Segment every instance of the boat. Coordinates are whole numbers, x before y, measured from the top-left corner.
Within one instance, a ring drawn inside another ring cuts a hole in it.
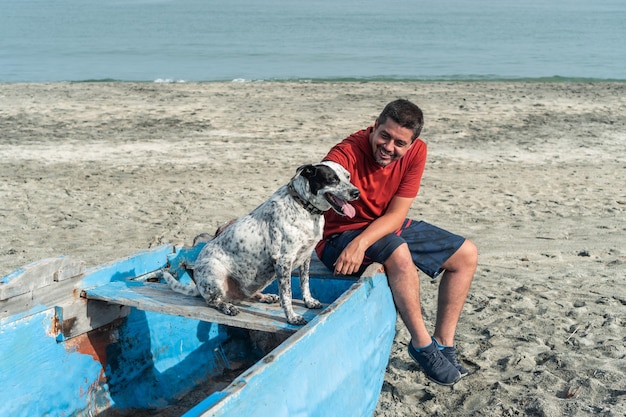
[[[376,408],[395,332],[396,311],[385,275],[379,265],[373,265],[359,279],[333,276],[313,254],[310,273],[311,291],[325,306],[320,310],[309,310],[299,301],[298,273],[292,275],[295,310],[309,321],[305,326],[289,325],[280,306],[257,303],[241,303],[239,315],[228,316],[206,306],[202,299],[174,293],[159,278],[159,271],[167,269],[181,281],[192,279],[193,264],[204,243],[193,245],[164,245],[104,264],[87,268],[84,262],[64,256],[42,260],[18,269],[0,279],[0,416],[186,416],[371,416]],[[274,282],[265,291],[277,291]]]

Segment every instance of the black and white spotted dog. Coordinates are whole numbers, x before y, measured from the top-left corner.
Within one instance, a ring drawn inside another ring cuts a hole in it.
[[[339,164],[327,161],[321,163],[301,166],[288,184],[281,187],[266,201],[249,214],[238,219],[212,240],[208,241],[196,260],[193,277],[196,286],[182,284],[164,270],[163,275],[171,289],[187,295],[201,295],[209,305],[228,315],[236,315],[240,310],[230,302],[249,298],[268,303],[280,302],[290,324],[305,324],[306,320],[294,312],[292,304],[291,273],[294,268],[299,267],[300,275],[300,284],[304,302],[307,308],[321,308],[321,303],[312,296],[309,289],[309,264],[314,247],[321,238],[324,224],[323,213],[332,208],[338,213],[350,217],[354,216],[355,210],[348,202],[359,197],[359,190],[351,184],[348,172]],[[276,276],[278,280],[279,296],[260,293]]]

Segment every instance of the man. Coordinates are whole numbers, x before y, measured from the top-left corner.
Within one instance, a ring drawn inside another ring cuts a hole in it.
[[[371,262],[383,263],[396,306],[412,338],[408,350],[410,355],[421,367],[430,379],[442,385],[452,385],[469,372],[457,360],[454,345],[456,328],[477,264],[477,248],[470,241],[424,222],[407,219],[409,208],[417,195],[426,159],[426,145],[419,137],[423,124],[423,115],[419,107],[407,100],[396,100],[386,106],[373,126],[355,133],[333,147],[324,159],[337,162],[346,168],[351,176],[351,182],[361,190],[361,198],[353,203],[357,215],[351,218],[336,215],[332,210],[325,214],[326,221],[323,239],[315,250],[323,263],[338,275],[360,275]],[[434,279],[440,275],[437,316],[433,337],[428,331],[423,319],[420,300],[418,271],[415,266]]]

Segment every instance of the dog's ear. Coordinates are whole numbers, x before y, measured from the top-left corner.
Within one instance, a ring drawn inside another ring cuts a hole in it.
[[[307,164],[299,167],[296,172],[306,178],[309,179],[315,176],[316,172],[316,168],[315,166],[311,164]]]

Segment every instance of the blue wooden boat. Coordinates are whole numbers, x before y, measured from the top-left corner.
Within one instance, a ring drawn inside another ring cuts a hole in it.
[[[157,279],[157,272],[166,267],[181,280],[189,280],[193,263],[203,243],[190,247],[166,245],[106,264],[86,269],[84,263],[64,257],[43,260],[15,271],[0,280],[0,416],[140,416],[144,415],[225,416],[371,416],[376,408],[395,331],[396,313],[385,275],[378,269],[371,269],[357,280],[333,276],[316,258],[311,264],[311,287],[313,294],[325,304],[323,310],[307,310],[301,303],[296,310],[310,321],[307,325],[298,327],[288,324],[280,307],[254,303],[241,305],[241,313],[235,317],[226,316],[206,306],[200,298],[187,297],[173,292]]]

